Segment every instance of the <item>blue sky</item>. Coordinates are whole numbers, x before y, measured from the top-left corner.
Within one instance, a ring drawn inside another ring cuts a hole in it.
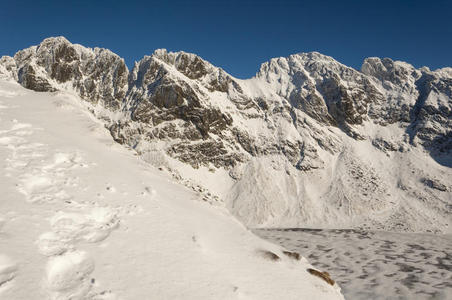
[[[12,55],[18,50],[38,43],[45,37],[63,35],[72,42],[91,47],[98,46],[110,49],[125,59],[128,65],[159,48],[165,48],[173,51],[182,50],[195,53],[239,78],[248,78],[256,73],[261,63],[273,57],[285,56],[300,52],[317,51],[331,56],[343,63],[359,69],[364,58],[370,56],[389,57],[409,62],[418,67],[426,65],[433,69],[452,65],[452,1],[407,1],[364,1],[339,0],[333,1],[252,1],[248,0],[236,1],[95,1],[40,1],[0,0],[0,55]]]

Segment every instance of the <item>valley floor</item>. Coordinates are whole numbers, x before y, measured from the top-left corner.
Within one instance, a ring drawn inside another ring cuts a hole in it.
[[[260,236],[284,247],[291,251],[296,251],[311,260],[314,266],[327,271],[339,282],[346,298],[356,300],[379,299],[383,300],[398,299],[452,299],[452,235],[443,235],[407,233],[399,233],[379,231],[338,230],[296,229],[258,229],[253,231]]]

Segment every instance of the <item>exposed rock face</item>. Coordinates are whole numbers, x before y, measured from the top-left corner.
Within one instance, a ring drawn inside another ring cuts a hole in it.
[[[433,189],[436,189],[443,192],[447,191],[447,186],[436,180],[432,179],[423,178],[422,181],[425,185]]]
[[[18,52],[14,57],[18,72],[18,80],[24,87],[38,91],[54,91],[60,89],[73,89],[83,98],[93,103],[101,102],[108,109],[119,109],[128,89],[128,70],[123,60],[109,50],[98,48],[91,49],[72,44],[63,37],[45,39],[41,44]]]
[[[206,70],[216,71],[214,67],[196,56],[184,53],[177,54],[173,53],[169,54],[163,50],[158,50],[153,56],[143,58],[133,69],[130,80],[131,90],[127,98],[130,109],[132,120],[142,122],[156,126],[166,121],[172,121],[178,119],[188,122],[196,128],[197,136],[190,133],[185,137],[189,139],[207,138],[209,133],[219,134],[232,124],[232,119],[218,109],[210,106],[208,102],[208,97],[198,85],[192,84],[182,76],[174,76],[170,69],[175,68],[190,79],[201,79],[209,75]],[[205,86],[213,89],[209,84]]]
[[[0,78],[11,79],[17,80],[17,68],[15,60],[11,57],[7,56],[4,56],[0,58]]]
[[[452,96],[452,78],[448,69],[431,72],[428,68],[416,69],[407,63],[395,62],[390,59],[367,58],[362,67],[362,72],[371,76],[372,80],[384,91],[385,101],[373,103],[369,115],[381,124],[390,124],[398,122],[407,123],[407,132],[410,136],[410,143],[421,143],[432,151],[447,152],[451,150],[451,130],[452,120],[451,116]]]
[[[280,95],[289,100],[292,106],[303,111],[318,121],[330,125],[339,126],[349,133],[350,125],[361,124],[367,116],[368,104],[382,98],[382,96],[372,84],[368,77],[357,71],[341,64],[330,57],[315,52],[291,55],[287,58],[277,58],[263,64],[257,76],[265,80],[277,88]]]
[[[0,77],[14,79],[27,88],[39,91],[69,90],[93,104],[93,111],[102,119],[116,141],[131,147],[144,156],[157,152],[197,168],[226,169],[234,180],[227,193],[222,195],[231,211],[245,223],[252,226],[318,226],[323,223],[389,229],[400,228],[399,224],[404,224],[412,230],[424,230],[423,226],[411,225],[417,219],[423,219],[426,227],[441,231],[449,228],[450,198],[446,186],[421,179],[450,176],[452,141],[452,68],[431,71],[426,68],[417,69],[406,63],[389,59],[367,58],[359,72],[317,52],[296,54],[285,58],[275,58],[263,64],[255,77],[247,80],[236,79],[198,56],[183,52],[172,53],[161,49],[137,62],[130,73],[122,59],[109,50],[98,48],[92,49],[70,43],[63,37],[46,39],[39,45],[18,52],[14,57],[1,57],[0,62]],[[427,152],[438,163],[426,161],[422,168],[414,164]],[[432,209],[444,216],[433,222],[429,218]],[[148,159],[160,163],[162,159]]]

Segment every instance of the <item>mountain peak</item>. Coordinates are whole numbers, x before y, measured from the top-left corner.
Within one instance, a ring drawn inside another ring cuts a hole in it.
[[[320,60],[327,61],[336,61],[333,57],[329,56],[326,55],[316,51],[312,51],[310,52],[302,52],[290,55],[289,57],[298,57],[305,60],[311,60],[322,61]]]
[[[209,73],[211,73],[218,69],[218,68],[214,66],[197,55],[192,53],[188,53],[183,51],[173,52],[168,51],[165,49],[158,49],[154,51],[151,57],[156,58],[166,63],[166,64],[174,66],[177,70],[186,76],[192,79],[198,79],[205,76]]]
[[[57,36],[55,37],[49,37],[44,39],[40,44],[41,45],[52,45],[64,43],[65,44],[72,44],[70,41],[63,36]]]

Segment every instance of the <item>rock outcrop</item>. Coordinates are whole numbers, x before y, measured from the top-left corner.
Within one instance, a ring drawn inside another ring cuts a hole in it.
[[[25,87],[37,91],[52,91],[68,89],[73,90],[81,97],[95,104],[99,103],[109,109],[116,110],[120,108],[128,89],[128,70],[123,59],[108,50],[99,48],[91,49],[72,44],[63,37],[45,39],[40,45],[17,52],[14,57],[16,64],[18,81]]]

